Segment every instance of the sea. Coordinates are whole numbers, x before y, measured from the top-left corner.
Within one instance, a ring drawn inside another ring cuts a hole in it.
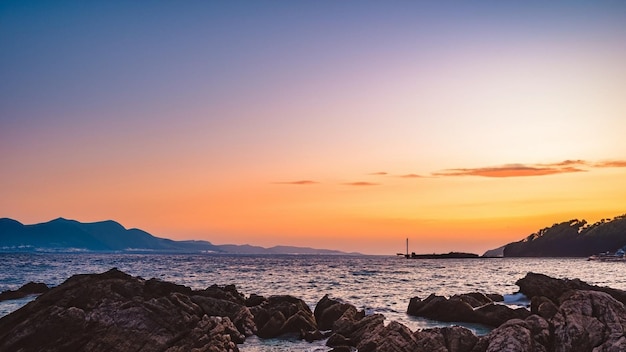
[[[474,259],[408,259],[398,256],[283,255],[199,255],[58,253],[2,253],[0,257],[0,291],[17,288],[30,281],[45,283],[50,286],[57,286],[74,274],[101,273],[115,267],[131,275],[164,280],[188,286],[194,289],[203,289],[214,284],[223,285],[234,284],[241,293],[248,295],[253,293],[265,296],[289,294],[303,299],[313,310],[317,302],[326,294],[352,304],[369,314],[380,313],[386,317],[386,322],[397,321],[414,330],[440,326],[464,325],[479,335],[489,333],[489,327],[474,324],[444,323],[406,315],[406,311],[411,297],[425,298],[431,294],[447,296],[472,292],[497,293],[505,296],[505,304],[513,306],[527,306],[528,302],[518,291],[515,282],[530,272],[541,273],[560,278],[578,278],[589,283],[626,290],[626,263],[587,261],[583,258],[496,258]],[[244,352],[277,351],[328,351],[324,340],[311,343],[298,340],[295,336],[277,339],[260,339],[253,336],[238,347]],[[10,314],[34,298],[29,298],[0,302],[0,317]]]

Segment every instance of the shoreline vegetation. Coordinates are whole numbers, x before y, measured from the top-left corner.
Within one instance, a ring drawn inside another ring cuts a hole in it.
[[[445,297],[432,294],[426,298],[412,297],[408,303],[407,314],[440,321],[484,324],[494,329],[482,337],[461,326],[425,329],[414,331],[395,321],[384,324],[385,317],[380,314],[368,314],[349,303],[325,293],[313,310],[301,299],[288,295],[264,297],[253,293],[247,296],[237,291],[234,285],[220,286],[214,285],[200,291],[170,282],[131,276],[114,268],[104,273],[74,275],[55,288],[41,290],[36,284],[30,283],[15,291],[2,293],[10,299],[18,291],[24,294],[40,294],[37,298],[18,310],[0,319],[0,350],[38,351],[43,350],[61,352],[83,350],[95,351],[122,350],[147,351],[239,351],[238,344],[245,343],[246,337],[277,338],[298,336],[306,341],[325,340],[330,351],[425,351],[472,352],[505,351],[514,346],[516,351],[626,351],[626,336],[623,328],[626,324],[626,291],[590,285],[578,279],[557,279],[542,274],[528,273],[516,282],[520,292],[530,299],[530,307],[513,308],[503,304],[501,295],[476,292]]]

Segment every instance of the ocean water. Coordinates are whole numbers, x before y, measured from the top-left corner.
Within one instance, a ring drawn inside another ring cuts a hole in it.
[[[518,288],[514,282],[529,272],[537,272],[560,278],[578,278],[589,283],[622,289],[626,289],[625,263],[589,262],[582,258],[511,258],[424,260],[385,256],[317,256],[275,255],[271,256],[119,254],[0,254],[0,290],[15,289],[30,281],[42,282],[55,287],[74,274],[103,272],[115,267],[132,275],[169,281],[201,290],[213,284],[223,285],[234,284],[245,296],[254,293],[266,296],[281,294],[289,294],[303,299],[312,309],[325,294],[342,299],[369,313],[382,313],[388,321],[396,320],[414,330],[437,326],[451,325],[405,315],[410,298],[417,296],[423,299],[432,293],[446,296],[471,292],[495,293],[504,294],[510,304],[524,304],[516,301]],[[327,351],[323,341],[309,343],[295,339],[275,339],[265,340],[250,336],[239,348],[243,351]],[[0,318],[29,302],[31,297],[19,300],[0,302]],[[485,334],[490,329],[477,325],[465,325],[478,334]]]

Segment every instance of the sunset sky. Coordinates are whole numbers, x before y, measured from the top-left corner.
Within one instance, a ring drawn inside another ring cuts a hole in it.
[[[576,217],[593,221],[626,213],[626,1],[525,1],[515,5],[500,1],[357,1],[3,1],[0,5],[0,215],[28,224],[62,217],[87,222],[109,219],[171,239],[204,239],[216,244],[292,245],[380,254],[402,252],[407,237],[414,252],[483,251],[520,239],[541,228]]]

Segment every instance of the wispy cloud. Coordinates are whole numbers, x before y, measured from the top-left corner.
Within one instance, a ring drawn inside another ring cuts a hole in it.
[[[278,182],[274,182],[274,184],[289,185],[311,185],[318,184],[320,183],[315,181],[309,180],[299,180],[295,181]]]
[[[382,171],[377,172],[370,173],[367,175],[382,176],[388,175],[388,173],[383,171]]]
[[[410,173],[411,174],[406,174],[398,176],[401,178],[423,178],[424,176],[416,174]]]
[[[598,162],[593,164],[594,167],[607,168],[615,168],[626,167],[626,160],[614,160],[612,161],[608,161]]]
[[[476,176],[500,178],[510,177],[541,176],[566,173],[581,172],[588,171],[586,170],[572,166],[566,166],[571,164],[567,163],[562,165],[554,164],[552,166],[540,165],[510,164],[492,167],[469,168],[448,169],[432,174],[436,176]],[[574,165],[579,165],[578,163]]]
[[[355,182],[343,183],[343,185],[354,186],[375,186],[380,185],[379,183],[375,183],[362,181],[359,181]]]

